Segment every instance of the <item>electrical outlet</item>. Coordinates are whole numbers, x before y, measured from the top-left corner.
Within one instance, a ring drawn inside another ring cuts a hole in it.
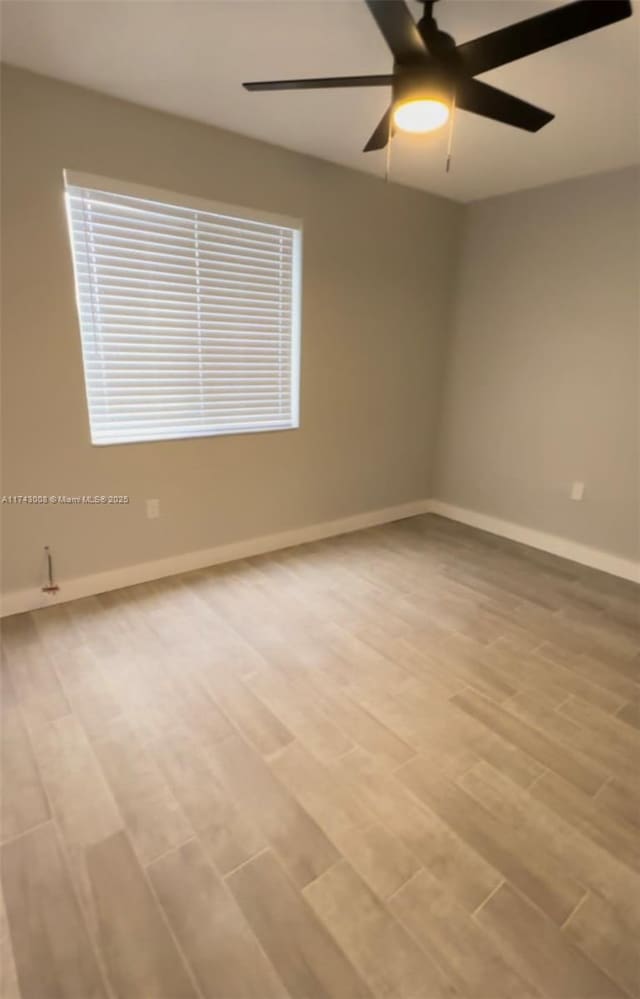
[[[584,482],[578,481],[574,481],[572,485],[570,495],[572,500],[577,501],[581,501],[584,496],[585,486]]]
[[[156,519],[160,517],[160,503],[159,499],[156,498],[152,499],[146,499],[146,510],[148,519]]]

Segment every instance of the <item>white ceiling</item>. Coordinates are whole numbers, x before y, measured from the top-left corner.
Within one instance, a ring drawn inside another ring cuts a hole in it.
[[[384,175],[385,154],[360,152],[387,105],[388,93],[384,88],[249,94],[240,86],[243,80],[390,72],[391,56],[362,0],[69,0],[4,0],[2,57],[7,62],[149,106],[203,121],[377,175]],[[555,113],[556,119],[535,135],[459,111],[455,125],[452,173],[444,173],[446,130],[423,137],[399,136],[392,145],[391,180],[463,201],[467,201],[640,162],[640,0],[632,18],[483,75],[485,80]],[[436,9],[439,25],[461,42],[558,5],[530,0],[441,0]]]

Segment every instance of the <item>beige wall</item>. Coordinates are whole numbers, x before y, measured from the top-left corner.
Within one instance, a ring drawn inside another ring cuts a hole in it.
[[[101,572],[429,497],[549,532],[629,558],[638,557],[638,388],[640,173],[625,170],[462,206],[233,134],[5,67],[2,117],[3,311],[3,494],[130,494],[130,507],[3,507],[3,577],[7,592],[40,584],[43,544],[52,545],[60,579]],[[62,188],[62,170],[66,167],[305,219],[301,430],[96,448],[90,445]],[[144,500],[160,497],[162,518],[146,520]],[[568,499],[573,479],[587,483],[582,504]]]
[[[3,454],[4,494],[130,494],[130,507],[4,507],[4,584],[9,591],[39,584],[42,546],[51,544],[61,578],[71,578],[424,498],[430,494],[428,455],[433,442],[451,278],[462,206],[224,131],[146,109],[11,68],[3,78]],[[301,430],[97,448],[90,446],[61,173],[64,167],[304,218]],[[162,514],[155,522],[145,519],[144,500],[160,497]]]
[[[434,495],[449,503],[548,532],[628,558],[638,558],[639,501],[638,378],[640,255],[640,170],[627,169],[476,203],[467,209],[438,441]],[[569,499],[571,481],[583,480],[587,487],[581,504]]]

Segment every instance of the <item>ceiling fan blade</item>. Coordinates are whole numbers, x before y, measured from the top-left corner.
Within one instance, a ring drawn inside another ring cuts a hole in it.
[[[536,132],[553,119],[554,115],[507,93],[476,79],[461,80],[456,89],[456,107],[460,108],[527,131]]]
[[[366,87],[392,85],[394,75],[380,75],[343,77],[317,78],[292,80],[245,82],[242,87],[250,91],[273,91],[307,89],[319,89],[353,87]]]
[[[389,140],[390,120],[392,109],[391,105],[387,110],[365,146],[363,152],[378,150],[385,148]]]
[[[577,0],[571,3],[514,24],[458,46],[457,52],[465,72],[473,76],[606,26],[628,17],[632,11],[630,0]]]
[[[397,61],[406,63],[411,62],[423,61],[427,55],[427,50],[416,23],[403,0],[364,0],[386,42]]]

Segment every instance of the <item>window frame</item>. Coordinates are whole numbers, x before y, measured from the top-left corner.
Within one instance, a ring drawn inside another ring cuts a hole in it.
[[[83,379],[90,443],[94,447],[104,447],[155,444],[172,441],[241,436],[259,433],[279,433],[300,429],[302,309],[303,227],[302,218],[267,212],[259,209],[216,201],[168,190],[68,169],[63,169],[63,186],[69,248],[73,269],[76,310],[78,321],[78,332],[82,353]],[[257,427],[230,430],[225,428],[209,430],[201,433],[177,433],[151,439],[138,440],[94,441],[93,436],[85,360],[81,313],[79,282],[74,249],[68,187],[85,188],[126,197],[139,198],[173,207],[213,213],[248,222],[271,224],[292,230],[291,321],[291,423],[281,427]]]

